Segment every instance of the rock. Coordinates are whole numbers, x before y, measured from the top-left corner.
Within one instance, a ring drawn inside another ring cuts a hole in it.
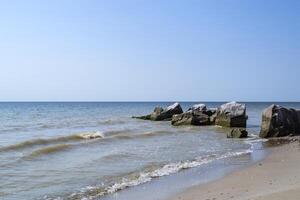
[[[154,111],[150,114],[150,120],[154,120],[154,121],[159,118],[159,117],[164,110],[162,107],[155,107]]]
[[[211,125],[211,121],[210,117],[217,112],[216,111],[215,109],[207,109],[206,105],[204,104],[196,104],[189,108],[187,112],[173,116],[171,124],[175,126],[184,125],[199,125],[197,126],[204,125]]]
[[[280,137],[292,135],[300,135],[300,110],[290,109],[277,105],[273,104],[264,110],[262,114],[262,120],[260,133],[260,137],[264,138],[273,137]]]
[[[190,109],[189,107],[188,111],[197,111],[202,112],[207,110],[207,108],[205,104],[197,104],[193,105]]]
[[[160,107],[156,107],[152,113],[148,115],[136,117],[135,116],[132,118],[135,118],[147,120],[160,121],[164,121],[171,120],[173,115],[178,114],[184,113],[179,103],[175,103],[171,105],[164,109]]]
[[[209,116],[211,116],[216,113],[216,110],[218,110],[214,108],[210,108],[208,109],[205,104],[197,104],[193,105],[190,109],[189,107],[188,111],[199,112],[205,114]]]
[[[202,112],[206,114],[209,116],[217,115],[216,114],[217,109],[213,108],[211,108],[205,111]]]
[[[132,118],[140,119],[145,120],[150,120],[150,116],[152,115],[148,114],[150,115],[138,116],[132,116]]]
[[[241,104],[234,102],[230,102],[225,104],[224,104],[219,108],[218,109],[216,115],[215,124],[218,125],[226,127],[246,127],[247,116],[246,113],[246,108],[245,104]]]
[[[244,129],[240,128],[235,128],[233,129],[229,132],[227,134],[227,138],[246,138],[248,136],[248,132]]]
[[[210,122],[211,124],[215,124],[217,114],[215,110],[215,113],[210,116]]]
[[[184,113],[175,115],[172,118],[172,122],[171,120],[172,125],[176,126],[183,125],[210,125],[210,120],[209,116],[200,112],[194,112],[191,110]]]

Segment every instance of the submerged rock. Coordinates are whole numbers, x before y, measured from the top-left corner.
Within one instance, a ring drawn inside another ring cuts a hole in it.
[[[246,106],[245,104],[241,104],[234,102],[228,102],[230,103],[223,104],[217,111],[215,120],[215,124],[218,125],[226,127],[246,127],[247,116],[246,113]]]
[[[148,115],[135,117],[135,115],[133,118],[143,119],[145,120],[162,121],[171,120],[173,115],[178,114],[184,113],[179,103],[175,103],[171,105],[164,109],[161,107],[156,107],[152,113]]]
[[[262,121],[261,126],[260,137],[264,138],[273,137],[281,137],[291,135],[300,135],[300,110],[290,109],[277,105],[273,104],[264,110],[262,114]]]
[[[235,128],[233,129],[229,132],[227,134],[227,138],[244,138],[248,137],[248,133],[245,129],[239,128]]]

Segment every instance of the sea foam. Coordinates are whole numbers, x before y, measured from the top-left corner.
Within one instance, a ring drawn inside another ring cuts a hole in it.
[[[150,181],[156,178],[170,175],[178,172],[182,170],[197,167],[218,160],[249,154],[253,151],[249,149],[248,150],[236,152],[228,152],[224,154],[220,155],[211,155],[204,157],[200,157],[193,160],[181,161],[179,162],[166,164],[159,168],[151,171],[144,171],[134,176],[123,177],[120,181],[106,187],[103,187],[103,185],[89,186],[83,189],[79,192],[71,194],[67,199],[78,199],[76,198],[83,199],[95,199],[100,197],[104,195],[111,194],[124,189],[130,187],[136,186]],[[48,197],[47,200],[51,200]]]

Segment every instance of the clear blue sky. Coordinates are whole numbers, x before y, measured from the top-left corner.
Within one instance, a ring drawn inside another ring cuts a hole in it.
[[[0,101],[42,100],[67,101],[158,101],[162,100],[195,101],[300,101],[300,1],[278,0],[186,0],[134,0],[113,0],[101,1],[83,0],[79,1],[73,0],[41,0],[31,1],[1,0],[0,8]]]

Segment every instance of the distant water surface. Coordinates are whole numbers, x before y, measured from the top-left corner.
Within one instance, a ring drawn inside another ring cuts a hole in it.
[[[174,174],[184,169],[204,166],[217,161],[252,153],[251,147],[254,142],[260,141],[257,136],[261,119],[261,111],[272,103],[247,103],[248,127],[251,138],[244,140],[234,140],[226,138],[226,130],[215,126],[197,127],[172,127],[169,122],[155,122],[132,119],[131,115],[141,115],[149,113],[157,106],[167,106],[172,102],[141,102],[135,103],[117,102],[111,103],[107,102],[95,103],[0,103],[0,199],[98,199],[128,187],[143,184],[159,177]],[[300,103],[277,103],[289,107],[300,108]],[[223,103],[203,102],[209,107],[218,107]],[[181,103],[184,110],[196,103],[190,102]]]

